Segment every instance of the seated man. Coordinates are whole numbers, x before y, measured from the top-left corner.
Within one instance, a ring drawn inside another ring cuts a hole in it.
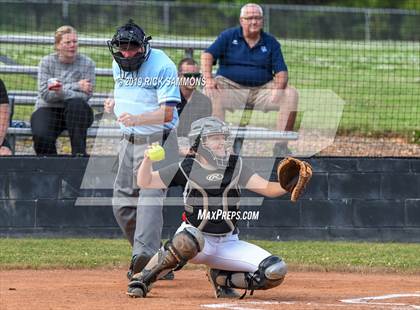
[[[272,110],[280,111],[277,117],[276,130],[293,131],[296,116],[298,97],[297,90],[287,85],[288,79],[287,67],[284,61],[279,43],[274,37],[263,31],[263,10],[258,4],[248,4],[242,7],[240,15],[240,27],[232,28],[223,31],[212,45],[204,51],[201,57],[202,70],[205,80],[204,92],[211,98],[213,105],[213,115],[224,120],[226,110],[244,109],[245,105],[265,111]],[[275,144],[274,155],[283,156],[289,153],[286,142]],[[212,66],[219,59],[219,68],[215,79],[212,75]]]
[[[211,100],[206,96],[196,89],[201,80],[201,76],[197,62],[191,58],[183,58],[178,64],[178,74],[180,81],[181,102],[176,105],[179,117],[179,122],[177,130],[177,134],[179,138],[181,155],[186,155],[189,149],[187,137],[191,126],[192,122],[206,116],[211,116],[212,110]],[[182,140],[186,140],[186,145],[183,145]]]
[[[6,139],[7,130],[9,126],[9,107],[8,109],[9,101],[7,91],[4,84],[0,78],[0,156],[9,156],[13,154],[8,143]]]
[[[76,30],[70,26],[62,26],[55,32],[55,46],[56,52],[44,57],[40,62],[38,74],[38,81],[39,93],[34,112],[31,118],[31,125],[33,134],[34,148],[37,155],[57,155],[56,142],[57,138],[64,130],[68,130],[72,149],[72,155],[86,155],[86,142],[87,130],[93,122],[93,112],[88,102],[92,94],[95,81],[95,63],[88,57],[77,53],[78,43]]]

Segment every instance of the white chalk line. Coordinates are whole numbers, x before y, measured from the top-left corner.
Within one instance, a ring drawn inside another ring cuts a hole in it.
[[[270,305],[283,303],[284,304],[293,304],[293,302],[286,302],[266,301],[242,301],[244,302],[232,303],[208,304],[202,305],[200,306],[207,308],[220,309],[220,308],[224,309],[235,310],[264,310],[260,308],[255,308],[247,307],[247,305]]]
[[[350,305],[352,304],[357,305],[361,305],[369,307],[373,307],[382,306],[391,307],[394,309],[409,309],[420,310],[420,305],[417,305],[402,303],[374,302],[388,299],[414,297],[420,297],[420,292],[414,292],[416,293],[395,294],[391,294],[378,296],[374,296],[358,298],[346,299],[340,300],[343,304],[327,304],[307,302],[307,303],[299,301],[280,301],[282,302],[274,301],[246,301],[234,303],[229,303],[207,304],[201,305],[201,307],[213,309],[243,310],[263,310],[263,308],[256,308],[253,306],[274,305],[284,305],[303,304],[316,306],[333,307],[347,307],[344,304]]]
[[[393,307],[398,306],[406,307],[410,309],[413,309],[420,310],[420,305],[415,305],[403,303],[398,303],[376,302],[372,302],[372,301],[398,298],[411,297],[420,297],[420,294],[416,294],[417,292],[413,294],[409,293],[401,294],[392,294],[377,296],[366,297],[340,300],[340,301],[344,303],[350,304],[377,305]]]
[[[232,303],[223,303],[219,304],[205,304],[200,306],[205,308],[220,309],[239,310],[262,310],[264,309],[258,308],[253,308],[245,307],[245,308],[238,304]]]
[[[255,308],[252,306],[257,305],[288,305],[301,304],[326,307],[346,307],[346,305],[340,304],[326,304],[306,302],[286,301],[276,302],[278,301],[243,301],[245,302],[231,303],[208,304],[201,305],[201,307],[214,309],[218,309],[241,310],[264,310],[264,308]]]

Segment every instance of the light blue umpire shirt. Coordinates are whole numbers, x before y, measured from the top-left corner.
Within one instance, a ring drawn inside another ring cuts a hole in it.
[[[138,115],[158,110],[163,103],[169,106],[174,106],[172,121],[160,124],[143,125],[131,127],[127,127],[120,123],[119,124],[123,133],[130,134],[149,135],[155,133],[161,132],[165,129],[174,129],[178,124],[178,116],[176,108],[176,104],[182,101],[181,100],[176,66],[163,51],[152,48],[148,58],[140,67],[136,72],[128,72],[122,71],[114,60],[112,64],[114,81],[115,81],[114,94],[115,103],[114,112],[117,117],[126,112],[134,115]]]

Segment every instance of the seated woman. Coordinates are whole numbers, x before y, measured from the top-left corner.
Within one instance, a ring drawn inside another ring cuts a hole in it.
[[[44,57],[39,64],[38,77],[38,84],[39,92],[34,111],[31,118],[31,124],[33,135],[34,148],[37,155],[57,155],[56,141],[58,137],[64,130],[68,130],[72,149],[72,155],[86,156],[86,142],[87,130],[93,122],[93,112],[88,102],[92,94],[95,83],[95,63],[88,57],[78,53],[78,40],[76,30],[70,26],[62,26],[55,32],[55,46],[56,52]]]

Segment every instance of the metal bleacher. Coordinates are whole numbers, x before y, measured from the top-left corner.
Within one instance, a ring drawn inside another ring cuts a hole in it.
[[[232,132],[237,138],[244,139],[279,140],[296,140],[298,136],[297,132],[279,131],[274,131],[263,128],[253,128],[231,127]],[[153,39],[152,46],[156,48],[184,49],[185,56],[192,57],[195,49],[202,50],[210,45],[212,41],[203,40]],[[0,43],[19,44],[53,45],[55,40],[51,37],[39,36],[13,35],[0,35]],[[9,95],[11,106],[11,120],[15,106],[33,106],[36,100],[37,95],[36,91],[9,90]],[[11,61],[4,65],[0,65],[0,74],[26,74],[36,76],[38,72],[38,67],[34,66],[30,66],[16,65]],[[88,129],[88,137],[119,137],[121,134],[118,127],[108,127],[104,128],[92,127]],[[8,136],[14,151],[16,137],[21,136],[32,136],[31,127],[24,128],[9,127],[8,132]],[[79,45],[102,47],[106,46],[107,39],[101,38],[88,38],[78,37]],[[94,93],[89,103],[92,107],[101,110],[103,107],[104,100],[108,97],[108,93]],[[95,68],[96,76],[112,76],[112,70],[109,68]],[[62,134],[67,136],[67,131]],[[5,56],[0,55],[4,60]]]
[[[153,39],[153,47],[158,48],[184,49],[186,56],[192,56],[195,49],[204,49],[212,42],[208,41],[187,40]],[[50,45],[54,45],[54,38],[45,36],[19,35],[0,35],[0,43],[19,44]],[[11,105],[11,121],[16,106],[33,106],[36,100],[37,95],[37,91],[23,91],[11,90],[8,92]],[[0,74],[26,74],[36,76],[38,72],[38,66],[26,66],[11,64],[12,60],[8,64],[0,66]],[[104,128],[92,127],[88,129],[88,136],[93,137],[117,137],[121,134],[118,128]],[[9,127],[8,132],[9,141],[14,149],[17,136],[32,136],[31,128],[25,128]],[[103,38],[90,38],[78,37],[79,45],[83,46],[102,47],[106,46],[107,39]],[[98,109],[102,109],[104,101],[109,95],[106,93],[94,93],[89,102],[91,106]],[[109,68],[96,68],[95,71],[96,76],[112,76],[112,70]],[[64,132],[63,135],[66,136],[68,132]]]

